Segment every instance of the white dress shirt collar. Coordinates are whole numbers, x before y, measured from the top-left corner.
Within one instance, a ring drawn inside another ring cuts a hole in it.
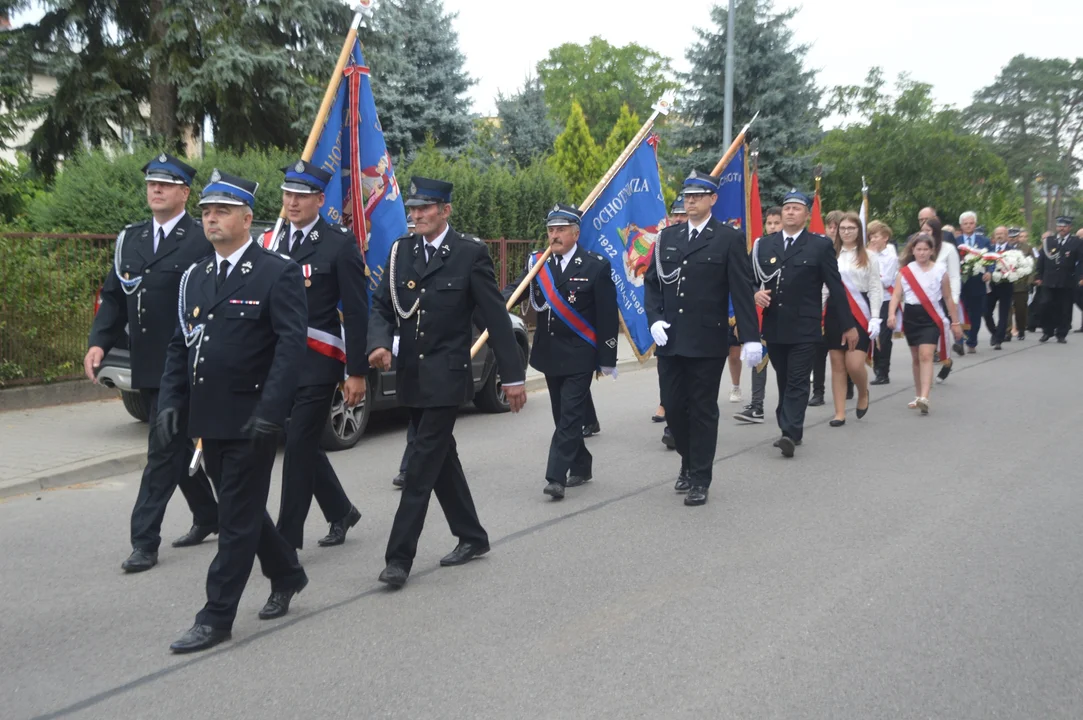
[[[430,241],[422,235],[423,242],[431,244],[435,250],[440,248],[450,229],[450,225],[445,225],[444,229],[434,240]]]
[[[216,272],[220,271],[222,260],[228,260],[230,264],[227,270],[227,277],[234,270],[244,254],[253,241],[250,238],[245,244],[228,257],[223,257],[216,250]]]
[[[153,239],[155,253],[158,248],[159,229],[163,230],[163,237],[168,237],[176,226],[185,215],[186,211],[182,210],[179,214],[160,225],[156,219],[153,220]]]
[[[303,233],[300,242],[303,242],[308,236],[314,226],[319,220],[319,215],[304,227],[297,227],[292,222],[290,223],[289,240],[290,244],[293,245],[293,238],[297,230],[299,230]]]
[[[575,243],[570,250],[563,255],[558,256],[562,272],[565,270],[578,249],[578,243]]]
[[[691,237],[691,233],[694,231],[701,235],[707,224],[710,222],[711,218],[709,215],[702,223],[694,227],[689,220],[689,237]]]

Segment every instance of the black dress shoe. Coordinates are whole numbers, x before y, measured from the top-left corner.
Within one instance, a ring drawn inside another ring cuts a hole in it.
[[[393,478],[392,483],[395,488],[402,489],[405,485],[405,472],[400,472]]]
[[[409,575],[409,571],[399,565],[393,564],[388,564],[378,577],[378,580],[394,588],[402,588],[406,583]]]
[[[464,564],[475,558],[485,554],[490,550],[489,545],[479,545],[468,542],[460,542],[454,550],[439,561],[442,566],[455,566]]]
[[[824,395],[823,393],[813,393],[809,400],[808,405],[810,407],[816,407],[825,405]]]
[[[122,562],[121,568],[128,573],[133,573],[142,572],[150,569],[156,565],[158,561],[158,553],[138,549],[134,549],[129,558]]]
[[[689,470],[682,469],[679,474],[674,486],[674,490],[679,494],[688,492],[692,486],[691,483],[691,476]]]
[[[959,341],[952,344],[952,350],[959,356],[963,356],[965,353],[965,351],[963,342]]]
[[[688,492],[684,500],[684,504],[687,506],[697,506],[704,505],[707,501],[709,488],[702,486],[692,486]]]
[[[870,397],[869,404],[864,408],[855,408],[855,412],[857,419],[862,419],[867,413],[871,405],[871,399]]]
[[[565,486],[568,488],[580,486],[588,482],[593,478],[590,474],[582,475],[571,474],[567,479]]]
[[[776,448],[781,448],[781,442],[782,438],[781,437],[771,445]],[[796,441],[792,441],[795,446],[800,446],[802,443],[801,439]]]
[[[588,438],[600,433],[600,425],[597,421],[596,423],[588,424],[583,426],[583,437]]]
[[[844,426],[846,421],[844,417],[843,419],[831,419],[829,422],[829,426],[834,428]],[[780,446],[781,449],[781,443]]]
[[[651,422],[658,423],[662,423],[666,421],[665,415],[652,415]]]
[[[356,525],[361,518],[361,514],[354,505],[352,506],[346,517],[339,521],[330,524],[329,533],[324,537],[318,540],[317,544],[321,547],[326,547],[335,546],[343,544],[348,530]]]
[[[1016,337],[1016,339],[1021,341],[1025,339],[1026,332],[1020,332]],[[1076,332],[1083,332],[1083,330],[1079,330]]]
[[[203,526],[194,524],[185,535],[178,538],[172,542],[172,547],[178,548],[194,546],[202,543],[208,536],[218,533],[218,527],[214,525],[207,525]]]
[[[885,375],[877,375],[870,383],[870,385],[885,385],[890,384],[889,376]]]
[[[288,613],[292,597],[300,593],[308,585],[308,579],[306,576],[300,586],[292,590],[280,591],[272,591],[268,599],[263,607],[258,614],[259,619],[264,620],[278,618],[284,616]]]
[[[1012,335],[1008,334],[1003,338],[1002,343],[1010,343],[1012,340]]]
[[[789,458],[793,458],[795,451],[795,444],[794,440],[786,436],[782,436],[778,441],[778,446],[783,456]]]
[[[938,372],[937,376],[940,381],[945,381],[950,374],[952,370],[952,364],[941,364],[940,370]]]
[[[1058,344],[1067,344],[1067,339],[1064,337],[1058,337],[1057,340]]]
[[[178,655],[208,649],[231,638],[231,631],[211,627],[206,625],[196,624],[177,640],[170,645],[170,650]]]
[[[1044,343],[1051,339],[1053,334],[1045,333],[1039,338],[1039,342]]]
[[[667,426],[664,431],[661,441],[666,448],[670,450],[675,450],[675,439],[670,428]]]
[[[1002,350],[1002,344],[998,342],[993,345],[993,349],[998,351]]]
[[[549,482],[544,489],[543,493],[550,496],[555,500],[562,500],[565,496],[565,487],[559,483],[555,482]]]

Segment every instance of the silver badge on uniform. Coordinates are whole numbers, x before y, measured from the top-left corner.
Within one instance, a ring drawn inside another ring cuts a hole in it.
[[[251,261],[247,261],[241,264],[241,268],[242,274],[246,274],[252,270],[252,265]]]
[[[209,179],[209,183],[218,183],[221,179],[221,174],[217,168],[215,168],[212,173]]]
[[[317,230],[312,230],[309,234],[309,238],[314,241],[319,239],[319,234]]]
[[[167,156],[163,153],[158,157],[158,161],[162,163],[168,162],[167,161]]]

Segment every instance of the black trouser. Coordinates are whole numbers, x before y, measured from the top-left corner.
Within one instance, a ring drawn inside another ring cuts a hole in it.
[[[809,377],[811,368],[819,348],[825,347],[824,343],[808,343],[795,344],[768,344],[768,350],[770,361],[775,371],[779,395],[776,417],[781,433],[795,441],[800,441],[803,436],[803,424],[809,398]]]
[[[812,394],[825,395],[826,370],[827,360],[829,351],[825,343],[817,343],[815,351],[814,362],[812,366]]]
[[[869,338],[873,344],[874,360],[873,366],[876,376],[889,377],[893,338],[893,330],[887,326],[888,311],[890,306],[890,299],[883,301],[879,316],[882,320],[879,338]]]
[[[996,284],[990,284],[990,288],[986,295],[983,319],[992,339],[996,339],[998,335],[997,324],[997,316],[994,309],[994,306],[999,298],[995,290]]]
[[[992,331],[995,343],[1002,343],[1005,339],[1010,337],[1010,323],[1014,290],[1011,282],[992,283],[992,290],[989,295],[988,314],[993,314],[996,305],[995,316],[996,324]]]
[[[964,283],[960,299],[965,308],[970,325],[965,334],[965,341],[968,347],[976,347],[978,334],[981,326],[982,319],[985,313],[986,297],[984,287],[980,285],[968,288]],[[968,279],[967,284],[971,283]]]
[[[1043,333],[1048,334],[1054,334],[1059,338],[1066,337],[1071,328],[1072,313],[1075,288],[1071,287],[1063,288],[1052,288],[1044,287],[1044,312]]]
[[[150,423],[147,458],[130,524],[131,543],[133,548],[157,553],[161,540],[160,529],[169,501],[178,485],[192,512],[194,525],[215,526],[218,521],[218,507],[210,485],[202,468],[192,477],[187,474],[195,444],[183,432],[176,433],[168,445],[162,446],[157,438],[156,423],[158,408],[159,390],[155,388],[139,390],[149,411]],[[187,428],[187,410],[181,410],[180,428]]]
[[[255,560],[258,555],[263,574],[271,580],[272,591],[288,591],[300,587],[306,580],[306,575],[298,560],[296,551],[276,529],[266,509],[271,476],[278,444],[272,440],[255,443],[249,440],[203,440],[203,450],[208,473],[218,493],[219,503],[219,526],[218,551],[210,566],[206,580],[207,603],[197,616],[197,623],[230,630],[236,615],[238,605]]]
[[[405,474],[416,436],[416,427],[411,416],[407,431],[407,443],[400,463],[399,472]]]
[[[435,407],[431,408],[410,408],[411,423],[416,426],[416,435],[407,465],[405,483],[391,532],[385,558],[388,564],[397,564],[409,571],[416,553],[417,543],[423,528],[431,494],[435,492],[451,531],[462,542],[468,542],[484,546],[488,545],[488,536],[478,519],[467,481],[458,457],[453,433],[458,407]]]
[[[1028,306],[1027,321],[1027,332],[1035,332],[1040,325],[1044,322],[1045,302],[1046,298],[1043,288],[1036,286],[1033,298]]]
[[[718,394],[725,361],[724,357],[697,358],[678,356],[659,356],[658,367],[662,390],[662,404],[665,410],[667,423],[672,432],[677,450],[682,460],[682,470],[689,471],[692,486],[710,487],[713,465],[717,444],[719,411]]]
[[[295,549],[302,549],[304,524],[314,496],[328,524],[341,521],[353,507],[319,442],[328,418],[337,383],[299,387],[296,393],[286,434],[286,447],[282,472],[282,483],[278,530]]]
[[[590,400],[590,388],[594,373],[588,372],[566,376],[546,376],[555,427],[550,446],[545,477],[547,482],[556,482],[565,486],[569,472],[575,476],[592,477],[592,457],[586,447],[582,427],[592,421],[586,416],[588,409],[593,410],[593,404]]]
[[[763,363],[762,369],[752,368],[752,381],[751,406],[763,411],[767,379],[767,364]]]
[[[590,383],[587,383],[586,398],[583,420],[584,425],[594,425],[598,424],[598,420],[590,388]],[[589,373],[592,378],[594,373]]]

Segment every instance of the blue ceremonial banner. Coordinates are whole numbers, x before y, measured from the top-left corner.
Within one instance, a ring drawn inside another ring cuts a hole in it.
[[[354,47],[325,126],[310,161],[333,174],[321,212],[326,221],[351,227],[358,239],[369,271],[368,286],[370,294],[376,289],[384,273],[392,244],[407,231],[403,201],[381,128],[361,47],[359,41]]]
[[[743,233],[745,232],[746,210],[744,160],[745,148],[741,146],[734,157],[723,171],[717,199],[712,209],[712,216],[721,222],[726,223]],[[734,312],[731,298],[729,306],[729,317],[734,319]]]
[[[666,207],[660,183],[654,136],[644,140],[582,218],[580,244],[585,250],[597,253],[610,262],[622,321],[637,356],[647,355],[653,345],[644,305],[644,279],[658,235],[666,224]]]

